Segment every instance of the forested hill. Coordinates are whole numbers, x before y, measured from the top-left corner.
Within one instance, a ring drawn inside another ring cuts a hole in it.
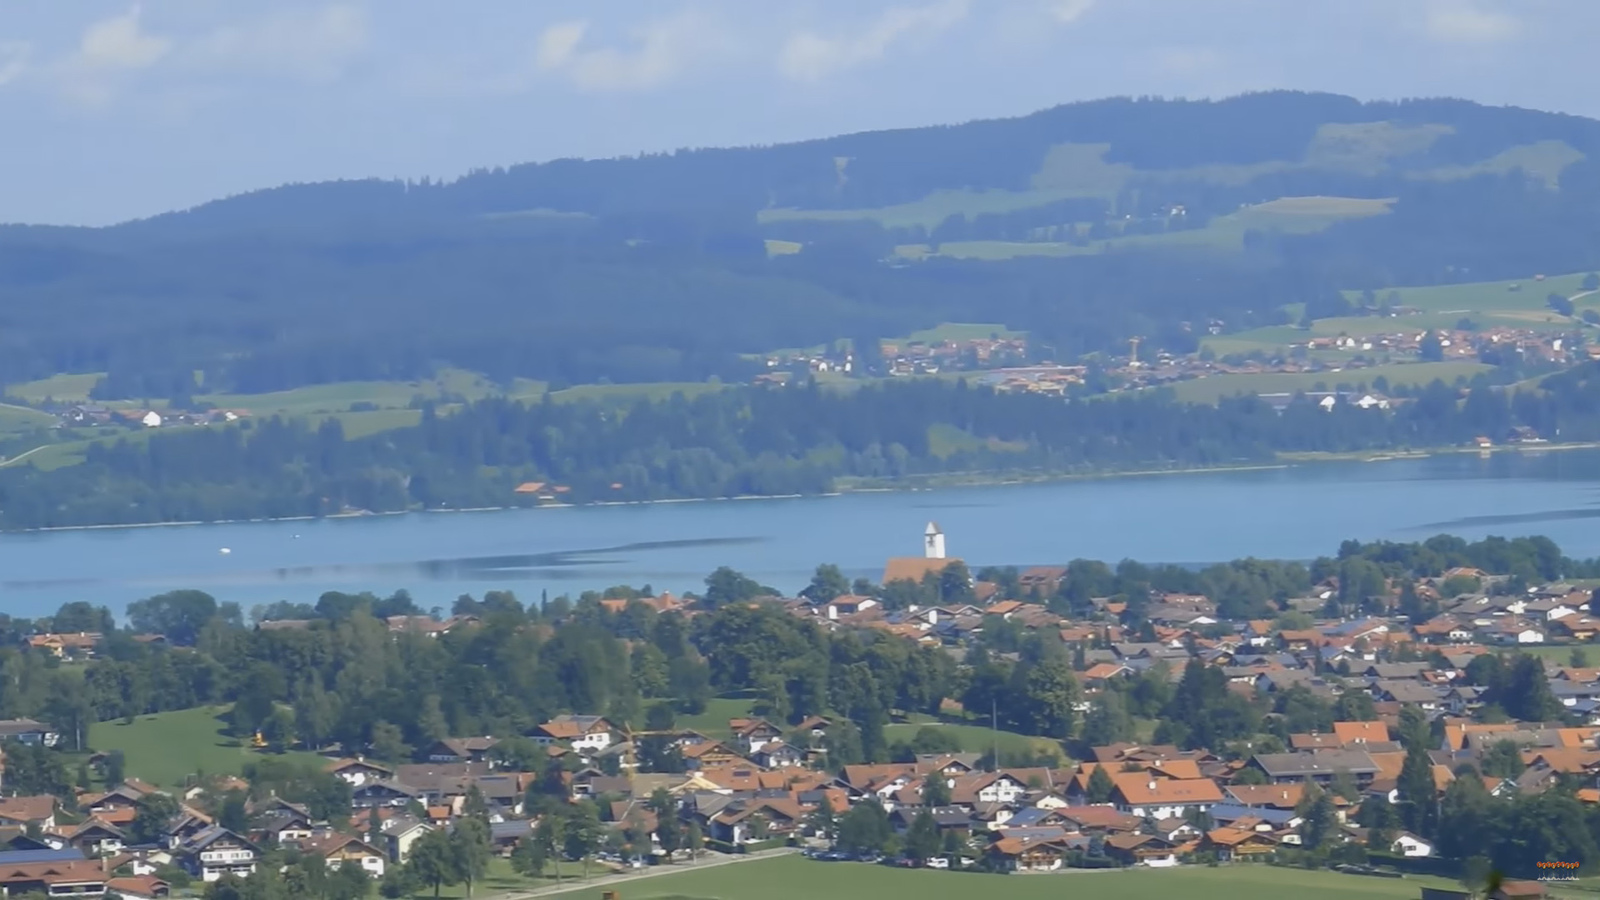
[[[453,182],[414,184],[374,181],[292,186],[248,194],[135,224],[140,231],[302,229],[310,222],[390,223],[545,210],[603,216],[742,217],[773,209],[862,210],[917,202],[938,191],[957,190],[1089,194],[1107,187],[1096,167],[1117,170],[1129,191],[1158,189],[1166,181],[1174,197],[1205,182],[1221,195],[1231,180],[1242,203],[1295,194],[1321,194],[1336,173],[1349,185],[1398,187],[1408,178],[1461,178],[1534,160],[1506,159],[1544,142],[1561,143],[1583,155],[1600,149],[1600,122],[1579,117],[1445,100],[1364,103],[1338,95],[1271,91],[1219,101],[1105,100],[1059,106],[1023,117],[857,134],[769,147],[694,150],[613,160],[566,160],[479,171]]]
[[[68,372],[108,372],[103,398],[167,397],[195,392],[197,371],[207,392],[256,392],[353,379],[416,379],[449,364],[505,380],[518,376],[562,382],[739,379],[752,373],[751,354],[836,340],[897,336],[944,321],[1005,323],[1066,359],[1143,336],[1151,347],[1193,350],[1197,321],[1232,330],[1285,321],[1290,303],[1315,316],[1345,312],[1339,290],[1591,270],[1600,266],[1600,121],[1446,100],[1370,104],[1328,94],[1266,93],[1213,102],[1109,100],[1058,107],[1022,118],[854,135],[773,147],[689,151],[621,160],[562,161],[475,173],[449,183],[349,182],[286,186],[107,229],[0,227],[0,384]]]
[[[0,467],[0,528],[304,516],[358,509],[381,511],[496,506],[538,502],[539,494],[576,502],[820,493],[854,480],[895,480],[946,473],[1061,473],[1270,462],[1281,451],[1361,451],[1465,444],[1480,434],[1502,435],[1521,425],[1569,441],[1600,441],[1600,364],[1590,364],[1543,380],[1540,390],[1515,392],[1480,385],[1461,400],[1458,390],[1436,382],[1390,412],[1344,404],[1328,412],[1304,397],[1280,413],[1255,396],[1224,401],[1216,406],[1178,404],[1160,392],[1074,401],[933,381],[907,381],[843,392],[808,386],[732,389],[696,397],[641,402],[624,411],[595,402],[521,404],[486,400],[448,416],[425,411],[420,425],[347,441],[335,419],[314,430],[302,422],[267,421],[243,427],[190,429],[90,447],[84,464],[44,472],[29,466]],[[527,481],[542,484],[533,494],[515,491]]]

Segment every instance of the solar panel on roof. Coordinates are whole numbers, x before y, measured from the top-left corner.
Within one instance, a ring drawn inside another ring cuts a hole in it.
[[[64,848],[62,849],[21,850],[0,851],[0,866],[20,864],[67,861],[88,859],[80,849],[74,848]]]

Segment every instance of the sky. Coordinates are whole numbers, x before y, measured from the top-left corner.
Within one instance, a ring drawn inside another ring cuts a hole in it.
[[[449,179],[478,168],[574,156],[614,156],[687,147],[774,143],[850,132],[1017,115],[1066,102],[1118,95],[1216,97],[1275,88],[1334,91],[1367,99],[1449,96],[1600,117],[1600,94],[1591,90],[1593,37],[1600,33],[1600,0],[782,0],[276,0],[254,3],[193,0],[0,0],[0,222],[104,225],[284,183],[367,177]]]

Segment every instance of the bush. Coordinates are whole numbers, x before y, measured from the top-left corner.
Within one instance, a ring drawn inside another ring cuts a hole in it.
[[[1452,879],[1458,878],[1461,872],[1461,861],[1437,857],[1407,857],[1387,852],[1377,851],[1368,851],[1368,861],[1370,865],[1387,866],[1408,874],[1428,875]]]

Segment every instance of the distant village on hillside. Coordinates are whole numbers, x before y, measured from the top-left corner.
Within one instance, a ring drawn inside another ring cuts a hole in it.
[[[1600,345],[1586,345],[1560,333],[1500,326],[1476,330],[1401,328],[1399,318],[1394,331],[1358,335],[1308,336],[1290,343],[1284,353],[1255,352],[1219,358],[1205,351],[1184,355],[1163,350],[1140,352],[1140,339],[1130,340],[1128,355],[1097,361],[1098,373],[1110,390],[1134,390],[1224,375],[1304,374],[1325,376],[1327,384],[1366,382],[1363,371],[1385,362],[1476,361],[1488,354],[1498,358],[1509,354],[1532,367],[1560,367],[1600,358]],[[994,337],[929,341],[885,341],[882,345],[882,374],[894,377],[970,373],[973,381],[1004,391],[1063,395],[1083,384],[1091,368],[1086,364],[1064,365],[1050,361],[1048,348],[1032,346],[1026,337]],[[781,385],[803,377],[861,377],[865,375],[847,344],[821,351],[770,355],[765,362],[768,371],[755,377],[756,384]],[[1222,322],[1210,323],[1208,333],[1221,334]],[[1330,360],[1327,351],[1348,355]]]

